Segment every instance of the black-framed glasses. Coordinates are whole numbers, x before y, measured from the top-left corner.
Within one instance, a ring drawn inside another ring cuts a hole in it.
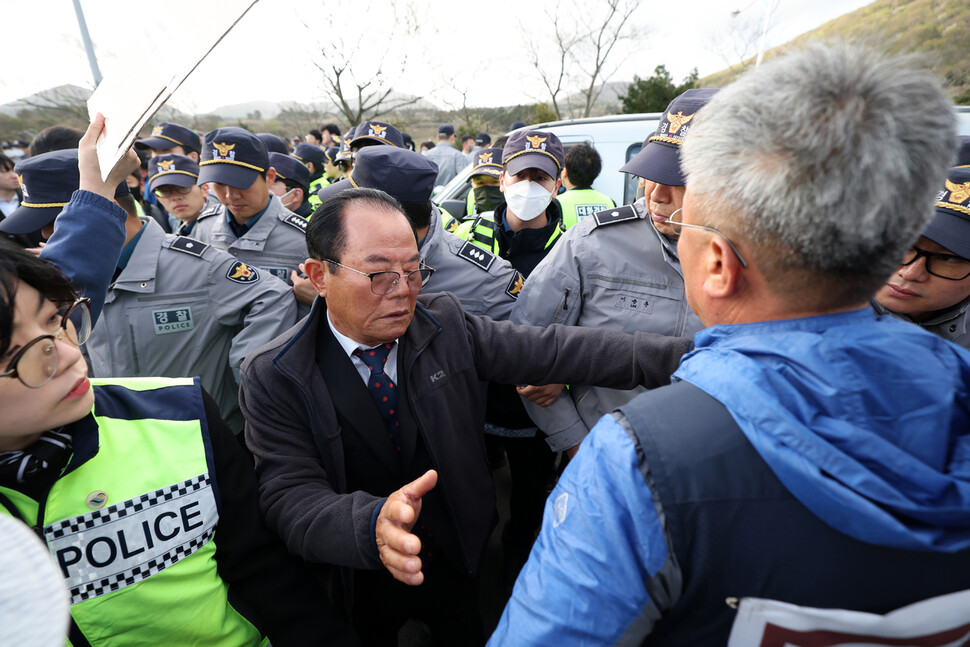
[[[901,266],[909,265],[915,262],[921,257],[925,258],[925,268],[927,272],[934,276],[949,280],[961,280],[970,276],[970,260],[951,254],[946,254],[926,251],[916,247],[911,247],[904,256]]]
[[[394,290],[403,277],[408,287],[411,292],[418,292],[429,279],[436,269],[426,266],[404,273],[393,271],[383,271],[366,273],[329,259],[321,259],[326,262],[355,272],[366,277],[370,280],[372,293],[381,296],[387,295]]]
[[[187,195],[192,190],[192,186],[185,187],[174,185],[165,185],[157,188],[152,191],[155,196],[165,198],[171,195]]]
[[[670,224],[675,234],[679,236],[681,232],[681,227],[689,227],[703,230],[714,233],[725,240],[739,260],[743,268],[747,268],[748,266],[745,260],[733,242],[721,232],[715,228],[701,225],[688,224],[676,219],[678,215],[682,213],[682,209],[677,209],[663,224]]]
[[[56,373],[59,359],[56,342],[64,338],[77,347],[86,342],[90,334],[92,325],[89,308],[90,298],[78,298],[62,313],[59,329],[54,333],[37,337],[26,344],[15,354],[0,377],[16,377],[28,388],[40,388],[49,382]]]

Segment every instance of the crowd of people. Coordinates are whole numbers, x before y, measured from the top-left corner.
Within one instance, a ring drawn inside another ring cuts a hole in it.
[[[0,636],[13,644],[158,645],[725,645],[756,599],[787,603],[786,613],[822,623],[827,613],[866,612],[854,643],[881,644],[871,618],[922,601],[943,617],[966,602],[970,568],[970,140],[956,136],[953,106],[938,80],[900,60],[852,45],[810,45],[758,67],[724,89],[690,89],[673,100],[637,155],[619,169],[605,169],[593,143],[564,146],[555,133],[518,124],[495,142],[485,133],[459,141],[450,123],[421,151],[393,124],[372,119],[344,131],[330,123],[296,141],[228,126],[200,134],[180,124],[159,123],[102,179],[95,144],[105,124],[99,115],[84,133],[58,127],[35,138],[22,160],[0,160],[0,482],[0,619]],[[591,187],[604,171],[638,178],[637,200],[622,206]],[[464,213],[447,213],[432,200],[434,191],[471,167]],[[501,590],[481,586],[492,532],[501,536]],[[497,514],[495,473],[508,464],[508,513]],[[489,605],[506,605],[496,628],[482,610]]]

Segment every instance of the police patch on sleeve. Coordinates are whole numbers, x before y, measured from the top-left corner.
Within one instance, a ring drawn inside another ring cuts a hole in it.
[[[209,245],[192,238],[184,236],[179,236],[171,243],[170,248],[179,251],[201,258],[203,254],[209,247]]]
[[[634,220],[638,218],[636,211],[631,205],[618,208],[605,210],[592,214],[598,226],[601,226],[629,220]]]
[[[518,271],[514,271],[514,274],[505,292],[514,299],[517,299],[524,285],[524,278]]]
[[[309,222],[304,218],[296,214],[291,214],[284,219],[283,222],[301,231],[301,232],[305,232],[307,228]]]
[[[255,282],[259,279],[259,275],[257,269],[240,261],[236,261],[227,271],[226,278],[232,281],[243,284]]]
[[[466,242],[460,249],[457,255],[462,258],[487,271],[496,258],[493,254],[479,247],[471,242]]]

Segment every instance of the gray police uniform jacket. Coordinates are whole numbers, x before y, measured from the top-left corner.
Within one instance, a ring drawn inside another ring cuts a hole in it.
[[[200,376],[202,385],[218,404],[224,419],[235,432],[242,430],[243,420],[238,405],[238,370],[245,356],[291,327],[296,322],[296,302],[289,287],[280,280],[198,240],[167,234],[152,220],[148,220],[127,265],[108,290],[102,315],[85,346],[94,376],[127,377],[150,376],[179,377]]]
[[[235,235],[226,220],[225,206],[220,205],[213,209],[206,209],[200,214],[198,223],[192,233],[194,237],[219,249],[227,251],[241,261],[267,271],[292,286],[289,274],[308,258],[305,233],[307,225],[306,219],[286,209],[277,196],[271,194],[269,206],[253,227],[240,238]]]
[[[934,317],[922,322],[915,322],[907,315],[896,313],[884,307],[873,298],[870,302],[875,312],[880,315],[888,314],[900,319],[920,326],[926,330],[942,338],[952,342],[970,351],[970,332],[967,325],[968,310],[970,310],[970,296],[959,303],[938,313]]]
[[[429,230],[420,248],[421,261],[436,270],[421,292],[453,292],[466,312],[477,315],[486,315],[496,320],[507,320],[523,284],[523,278],[507,261],[487,251],[444,230],[441,225],[441,214],[433,204]]]
[[[436,186],[446,184],[458,174],[463,169],[470,163],[463,153],[455,148],[449,142],[439,142],[436,146],[423,154],[436,163],[438,167],[438,174],[435,181]]]
[[[530,275],[511,315],[512,322],[543,326],[554,323],[605,328],[629,333],[640,331],[680,337],[691,337],[704,326],[688,305],[675,244],[656,232],[642,198],[632,205],[602,211],[583,219],[564,234],[546,257]],[[590,387],[580,387],[567,390],[549,407],[540,407],[524,400],[528,413],[547,436],[547,442],[554,451],[560,451],[578,444],[601,417],[643,392],[643,387],[627,391]]]

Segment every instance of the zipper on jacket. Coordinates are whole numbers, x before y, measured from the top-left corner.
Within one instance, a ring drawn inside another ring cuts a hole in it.
[[[569,289],[565,289],[562,302],[562,309],[564,312],[568,310],[568,305],[567,303],[568,297],[570,293]]]

